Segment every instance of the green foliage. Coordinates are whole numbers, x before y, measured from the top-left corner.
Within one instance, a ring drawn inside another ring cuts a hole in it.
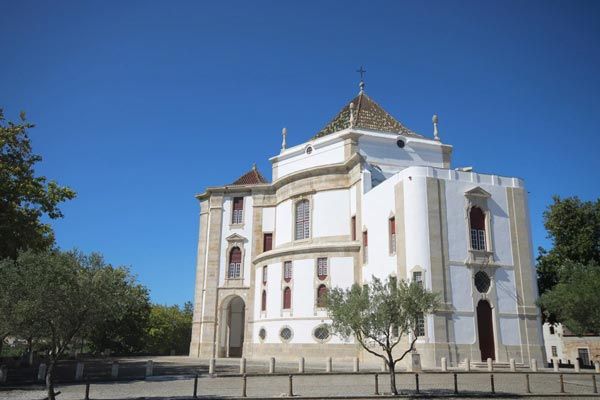
[[[349,289],[334,288],[327,297],[327,309],[332,322],[332,330],[343,338],[354,337],[366,351],[384,360],[389,367],[392,392],[397,395],[394,372],[395,365],[414,349],[414,345],[417,339],[418,320],[420,316],[433,312],[439,305],[438,295],[430,292],[419,285],[390,277],[384,282],[376,278],[369,284],[362,286],[355,284]],[[402,337],[411,334],[410,346],[397,354],[394,350],[401,341]]]
[[[38,155],[33,154],[27,131],[35,125],[26,122],[25,114],[21,112],[21,119],[20,123],[6,122],[1,108],[0,110],[0,259],[7,257],[16,258],[19,250],[25,249],[44,250],[49,249],[54,243],[54,236],[50,225],[42,223],[41,219],[44,215],[52,219],[61,218],[62,214],[58,206],[60,202],[75,198],[75,192],[69,188],[60,186],[55,181],[49,181],[43,176],[36,176],[34,167],[42,158]]]
[[[146,351],[152,354],[158,354],[167,355],[173,350],[178,354],[187,354],[189,349],[189,345],[191,338],[191,334],[193,310],[191,302],[186,302],[182,309],[178,306],[152,305],[147,331],[147,336]]]
[[[585,265],[568,261],[561,266],[559,281],[552,289],[545,292],[540,298],[538,304],[545,309],[545,312],[555,315],[558,320],[576,335],[581,336],[587,333],[600,334],[600,289],[600,269],[596,264]]]
[[[552,242],[553,246],[551,250],[539,249],[539,255],[537,261],[538,287],[542,294],[551,289],[559,283],[562,269],[569,261],[584,264],[591,264],[600,265],[600,199],[594,201],[582,201],[576,197],[562,198],[555,196],[553,202],[544,213],[544,225]]]

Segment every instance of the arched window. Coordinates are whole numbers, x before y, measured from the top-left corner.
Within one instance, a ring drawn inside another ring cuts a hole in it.
[[[327,278],[328,274],[328,262],[327,258],[318,258],[317,261],[317,275],[320,280],[323,280]]]
[[[283,276],[285,282],[290,282],[292,278],[292,262],[290,261],[285,261],[284,264]]]
[[[266,290],[263,290],[261,300],[261,311],[266,311],[267,295]]]
[[[229,261],[228,278],[240,278],[241,274],[241,262],[242,258],[241,254],[241,250],[236,246],[231,249],[229,257]]]
[[[295,208],[295,238],[296,240],[309,238],[310,232],[310,217],[309,200],[302,200],[297,202]]]
[[[284,291],[283,292],[283,309],[290,309],[291,307],[291,291],[290,287],[285,287]]]
[[[321,307],[319,308],[325,307],[326,303],[326,298],[328,290],[326,285],[322,284],[321,286],[320,284],[317,290],[317,307]]]
[[[262,271],[262,280],[263,284],[266,284],[267,282],[267,266],[263,266]]]
[[[471,234],[471,246],[473,250],[486,250],[486,244],[485,221],[485,215],[482,210],[478,207],[472,207],[469,215]]]

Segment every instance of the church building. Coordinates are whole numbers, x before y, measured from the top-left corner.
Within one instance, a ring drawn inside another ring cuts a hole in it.
[[[272,182],[267,181],[255,166],[230,184],[208,188],[196,197],[200,204],[200,226],[196,273],[194,313],[190,356],[205,358],[232,357],[294,359],[323,357],[373,359],[354,341],[341,339],[330,332],[323,298],[331,288],[367,283],[374,277],[384,279],[390,275],[419,283],[439,295],[443,306],[433,314],[422,316],[416,346],[424,368],[439,366],[442,356],[454,367],[468,359],[478,362],[490,358],[505,364],[511,359],[528,366],[531,359],[544,360],[540,313],[535,303],[537,296],[526,188],[520,178],[478,173],[469,168],[451,169],[452,146],[440,140],[437,115],[433,117],[433,137],[425,137],[404,126],[367,95],[362,81],[359,93],[326,126],[302,144],[287,148],[285,128],[280,152],[272,157]]]

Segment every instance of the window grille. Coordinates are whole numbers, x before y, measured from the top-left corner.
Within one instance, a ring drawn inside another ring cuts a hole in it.
[[[414,282],[420,286],[422,287],[423,285],[423,281],[422,272],[420,271],[414,271],[413,274],[413,282]]]
[[[241,252],[238,247],[234,247],[230,252],[230,256],[228,272],[228,278],[233,279],[240,278],[241,274]]]
[[[314,337],[319,341],[325,341],[329,338],[330,334],[329,329],[326,325],[321,325],[316,328],[315,329],[313,333]]]
[[[301,200],[296,205],[296,221],[295,238],[296,240],[305,239],[310,237],[310,217],[309,200]]]
[[[418,337],[425,336],[425,322],[423,313],[419,313],[417,317],[417,322],[415,334]]]
[[[318,258],[317,261],[317,275],[320,280],[323,280],[327,278],[328,274],[328,259],[326,258]]]
[[[232,224],[241,224],[243,221],[243,197],[235,197],[233,201],[232,222]]]
[[[290,282],[292,278],[292,262],[290,261],[285,261],[284,264],[284,269],[283,274],[285,283],[286,282]]]

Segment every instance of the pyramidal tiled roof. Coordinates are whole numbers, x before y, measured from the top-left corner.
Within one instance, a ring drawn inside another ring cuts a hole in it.
[[[358,96],[345,105],[343,109],[320,131],[312,139],[319,138],[350,127],[350,104],[354,103],[354,127],[360,129],[372,130],[376,131],[396,133],[413,137],[423,137],[404,126],[361,90]]]
[[[260,184],[269,183],[257,169],[255,165],[254,165],[251,170],[244,174],[230,185],[245,185]]]

